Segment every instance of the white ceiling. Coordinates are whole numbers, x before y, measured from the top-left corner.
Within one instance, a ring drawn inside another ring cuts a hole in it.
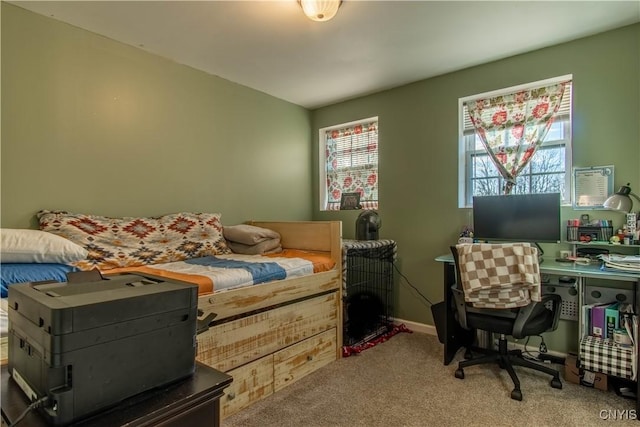
[[[335,19],[324,23],[311,21],[304,16],[296,0],[264,1],[237,1],[15,1],[9,2],[24,8],[74,25],[311,109],[506,57],[612,29],[640,21],[640,1],[368,1],[343,1]]]

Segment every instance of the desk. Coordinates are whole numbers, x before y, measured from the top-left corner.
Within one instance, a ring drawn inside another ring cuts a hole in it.
[[[634,283],[634,306],[637,312],[640,308],[640,274],[631,272],[606,270],[601,270],[599,265],[582,265],[558,262],[553,258],[543,258],[540,268],[540,273],[558,276],[567,276],[575,278],[578,291],[578,308],[583,306],[583,291],[587,279],[595,279],[621,281]],[[446,308],[446,320],[444,324],[444,364],[447,365],[451,362],[459,348],[470,346],[475,336],[473,332],[462,329],[455,319],[453,307],[453,295],[450,288],[455,282],[455,266],[452,254],[438,256],[435,260],[444,264],[444,275],[443,292]],[[640,393],[637,392],[636,410],[640,411]],[[578,321],[579,329],[578,341],[583,335],[582,325]]]
[[[77,426],[95,427],[138,426],[182,426],[197,425],[218,427],[220,423],[219,399],[223,394],[223,389],[232,382],[232,377],[203,364],[197,362],[195,373],[188,378],[127,399],[116,406],[73,424]],[[29,403],[26,396],[10,376],[6,365],[1,368],[1,386],[2,390],[1,405],[2,421],[9,425],[25,410]],[[43,427],[48,425],[37,411],[32,411],[21,421],[20,426]]]

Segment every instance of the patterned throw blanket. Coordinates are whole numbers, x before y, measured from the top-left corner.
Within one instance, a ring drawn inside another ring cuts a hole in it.
[[[462,286],[466,302],[472,303],[474,307],[499,309],[520,307],[528,305],[532,301],[541,301],[541,285],[538,258],[538,249],[528,243],[509,243],[499,244],[475,243],[457,245],[458,256]]]

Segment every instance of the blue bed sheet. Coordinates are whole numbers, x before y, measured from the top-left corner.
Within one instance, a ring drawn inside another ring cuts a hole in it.
[[[8,296],[8,287],[12,284],[17,283],[34,282],[47,280],[66,281],[66,273],[79,270],[75,267],[64,264],[44,263],[2,263],[0,266],[1,291],[0,295],[3,299]]]

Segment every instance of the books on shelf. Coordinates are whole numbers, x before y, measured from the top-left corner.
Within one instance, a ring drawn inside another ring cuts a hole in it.
[[[619,313],[618,308],[620,303],[615,303],[606,307],[605,312],[605,325],[604,338],[613,338],[613,331],[619,328]]]
[[[604,303],[596,303],[583,305],[581,314],[582,328],[584,334],[604,339],[613,339],[613,330],[625,328],[625,324],[633,314],[633,309],[631,304],[618,302],[608,302]]]
[[[583,335],[585,336],[589,336],[593,335],[592,328],[592,308],[599,304],[595,303],[590,304],[586,304],[581,307],[582,312],[580,318],[581,318]]]
[[[615,306],[615,302],[608,302],[606,303],[597,304],[591,307],[591,324],[590,335],[600,338],[607,338],[606,314],[607,308]]]

